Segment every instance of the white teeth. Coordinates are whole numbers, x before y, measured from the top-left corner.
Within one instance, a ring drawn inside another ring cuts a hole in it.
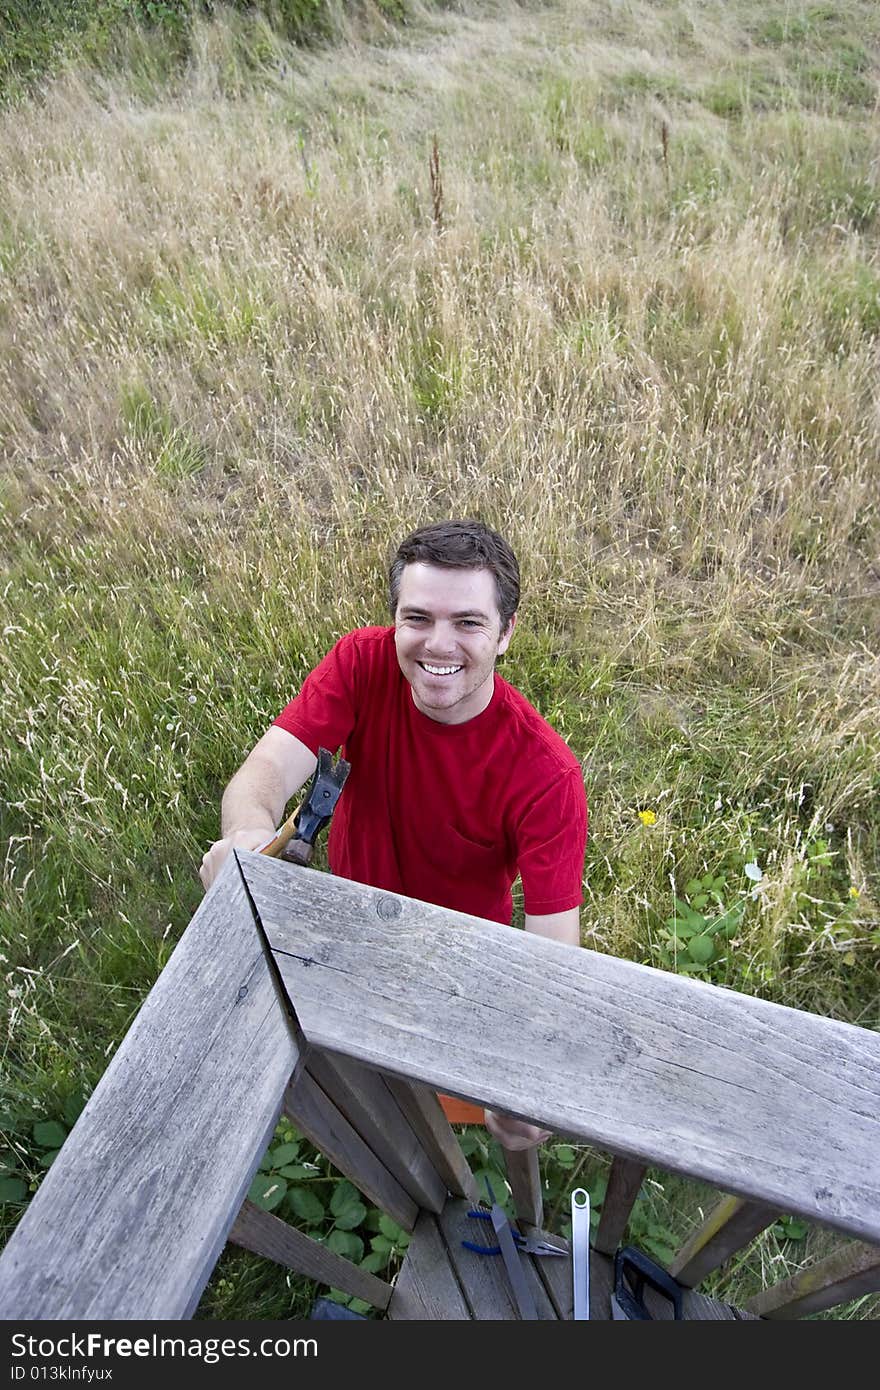
[[[459,666],[433,666],[426,663],[421,663],[424,669],[429,673],[441,676],[453,674],[462,668]]]

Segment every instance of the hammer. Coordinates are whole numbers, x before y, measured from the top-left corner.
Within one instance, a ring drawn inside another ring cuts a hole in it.
[[[258,851],[266,855],[283,858],[289,862],[304,866],[310,862],[318,834],[329,822],[350,769],[350,764],[340,757],[334,767],[331,753],[321,746],[318,752],[317,767],[306,798],[280,828],[274,837]]]

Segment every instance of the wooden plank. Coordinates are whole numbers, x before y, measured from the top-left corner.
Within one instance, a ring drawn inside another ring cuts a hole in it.
[[[710,1213],[702,1225],[694,1231],[670,1264],[669,1271],[681,1284],[691,1288],[696,1286],[711,1272],[725,1263],[728,1258],[776,1220],[778,1212],[775,1208],[747,1202],[740,1198],[725,1196]]]
[[[607,1190],[602,1205],[601,1215],[594,1242],[595,1248],[604,1254],[613,1254],[621,1243],[633,1208],[648,1166],[622,1157],[615,1157],[612,1162]]]
[[[471,1315],[452,1267],[435,1215],[424,1211],[419,1217],[388,1308],[387,1317],[392,1320],[469,1320]]]
[[[274,1215],[247,1200],[240,1210],[228,1235],[229,1241],[256,1254],[272,1260],[318,1282],[364,1300],[379,1309],[386,1309],[393,1291],[391,1285],[353,1264]]]
[[[473,1318],[479,1320],[519,1320],[519,1314],[502,1257],[478,1254],[462,1247],[462,1239],[489,1247],[497,1243],[491,1224],[467,1218],[470,1203],[466,1199],[448,1201],[438,1222],[451,1262]],[[520,1263],[540,1320],[556,1320],[556,1310],[529,1256],[519,1255]]]
[[[428,1087],[388,1075],[385,1079],[394,1098],[422,1144],[450,1193],[456,1196],[464,1196],[473,1202],[479,1202],[481,1194],[455,1135],[443,1111],[435,1092]]]
[[[591,1248],[590,1261],[590,1317],[594,1322],[611,1320],[611,1295],[614,1287],[613,1258]],[[534,1261],[561,1318],[571,1320],[573,1315],[572,1263],[551,1258]],[[683,1299],[684,1320],[734,1320],[751,1316],[698,1293],[686,1289]],[[646,1294],[646,1305],[657,1320],[671,1320],[671,1306],[668,1301],[648,1290]]]
[[[317,1046],[348,1052],[362,1062],[647,1163],[697,1177],[727,1192],[790,1211],[865,1238],[880,1239],[880,1034],[675,975],[503,927],[313,871],[288,867],[244,852],[241,860],[282,975],[306,1035]]]
[[[416,1204],[322,1090],[305,1067],[288,1087],[284,1095],[283,1110],[297,1128],[372,1202],[408,1231],[413,1230],[418,1212]]]
[[[299,1056],[236,865],[231,859],[204,899],[0,1258],[0,1308],[5,1319],[78,1320],[173,1319],[191,1316],[278,1120],[283,1092]]]
[[[507,1177],[511,1190],[514,1208],[518,1221],[540,1229],[543,1217],[543,1204],[538,1147],[519,1151],[503,1149]]]
[[[308,1057],[308,1070],[323,1090],[401,1186],[419,1207],[439,1213],[445,1204],[448,1189],[400,1109],[381,1075],[338,1054],[323,1053],[313,1049]]]
[[[880,1291],[880,1248],[858,1242],[846,1245],[815,1265],[765,1290],[746,1303],[746,1310],[762,1318],[775,1319],[794,1319],[825,1310],[865,1295]]]

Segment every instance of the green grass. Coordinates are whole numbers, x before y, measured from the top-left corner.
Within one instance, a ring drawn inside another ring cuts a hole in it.
[[[0,339],[0,542],[5,558],[0,659],[5,1126],[10,1229],[52,1155],[34,1127],[72,1122],[201,898],[196,865],[217,830],[220,791],[242,757],[328,646],[351,626],[385,620],[384,563],[395,540],[422,520],[476,513],[509,535],[524,565],[524,610],[503,668],[582,758],[592,814],[581,928],[585,945],[877,1029],[880,956],[877,685],[878,422],[875,408],[880,228],[871,107],[880,49],[873,6],[675,6],[498,8],[476,2],[462,15],[420,9],[392,42],[386,5],[363,40],[311,52],[290,42],[308,6],[188,20],[185,53],[156,24],[113,37],[116,70],[69,30],[59,76],[0,120]],[[311,1290],[241,1252],[229,1252],[205,1293],[200,1316],[298,1316]],[[799,1244],[769,1233],[716,1289],[740,1301],[830,1239],[816,1232]],[[707,1195],[657,1174],[636,1222],[685,1235]],[[732,911],[735,933],[714,932],[711,956],[697,960],[676,928],[675,896],[711,927]],[[446,230],[434,228],[427,156],[438,135]],[[571,1171],[548,1155],[552,1207]]]

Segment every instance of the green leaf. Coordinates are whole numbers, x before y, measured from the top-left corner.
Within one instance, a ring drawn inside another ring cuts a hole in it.
[[[606,1172],[598,1176],[586,1186],[589,1194],[591,1206],[591,1210],[597,1208],[601,1207],[607,1191],[609,1176]]]
[[[404,1233],[400,1227],[389,1217],[385,1213],[380,1216],[379,1226],[380,1232],[395,1244],[397,1244]]]
[[[699,879],[691,879],[686,883],[684,891],[687,897],[690,898],[699,893],[703,885]]]
[[[0,1178],[0,1204],[22,1202],[27,1197],[27,1185],[22,1179],[11,1177]]]
[[[300,1144],[294,1141],[281,1144],[275,1148],[270,1149],[269,1154],[272,1169],[279,1169],[292,1162],[299,1156]]]
[[[33,1137],[37,1144],[46,1149],[59,1149],[63,1144],[67,1136],[67,1129],[61,1124],[55,1121],[42,1121],[35,1124],[33,1130]]]
[[[278,1169],[279,1174],[291,1180],[301,1180],[315,1177],[315,1168],[304,1164],[290,1164]]]
[[[42,1155],[39,1160],[39,1166],[48,1169],[56,1159],[60,1150],[56,1149]]]
[[[272,1211],[278,1207],[287,1193],[287,1183],[277,1175],[258,1172],[251,1184],[248,1195],[253,1203],[265,1211]]]
[[[466,1157],[470,1157],[476,1153],[479,1152],[484,1160],[486,1153],[486,1146],[477,1133],[472,1130],[467,1130],[458,1136],[459,1145],[463,1153]]]
[[[350,1231],[361,1225],[366,1215],[366,1208],[361,1201],[356,1198],[349,1202],[348,1206],[342,1208],[335,1216],[335,1228],[341,1231]]]
[[[497,1169],[487,1168],[475,1169],[474,1176],[477,1183],[481,1198],[489,1200],[486,1182],[487,1177],[492,1188],[496,1201],[505,1208],[509,1200],[509,1195],[505,1179]]]
[[[693,903],[694,908],[701,910],[705,908],[709,901],[708,895],[705,893],[700,893],[694,898]]]
[[[86,1101],[81,1093],[76,1092],[67,1097],[63,1107],[63,1112],[64,1118],[70,1126],[73,1126],[85,1107]]]
[[[394,1248],[394,1243],[385,1236],[380,1234],[371,1239],[370,1243],[372,1251],[385,1254],[386,1256],[390,1254]]]
[[[676,938],[684,940],[693,935],[703,927],[702,918],[699,927],[680,918],[674,918],[668,921],[666,925]]]
[[[376,1207],[371,1207],[368,1211],[367,1215],[362,1223],[366,1230],[378,1233],[381,1225],[382,1214]]]
[[[361,1314],[365,1314],[369,1312],[372,1306],[364,1300],[357,1298],[353,1298],[348,1305],[352,1311]]]
[[[674,1246],[665,1244],[660,1241],[656,1241],[647,1236],[643,1236],[641,1242],[650,1254],[654,1255],[657,1260],[664,1266],[668,1265],[673,1259],[675,1252]]]
[[[702,924],[704,920],[700,913],[696,912],[689,904],[676,897],[673,899],[676,915],[686,921],[691,921],[698,925]]]
[[[701,886],[707,890],[713,888],[715,881],[712,874],[708,874],[701,879]]]
[[[314,1225],[322,1221],[325,1216],[325,1208],[317,1194],[310,1188],[303,1186],[293,1186],[288,1193],[288,1206],[298,1217],[308,1225]]]
[[[785,1239],[796,1240],[802,1240],[808,1233],[808,1223],[796,1217],[784,1216],[773,1226],[773,1233]]]
[[[700,964],[707,963],[712,957],[714,953],[714,945],[710,937],[706,935],[696,935],[691,938],[687,947],[688,953],[694,961]]]
[[[555,1159],[562,1167],[567,1168],[573,1167],[576,1161],[577,1156],[574,1147],[567,1145],[556,1145],[552,1151]]]
[[[387,1266],[390,1252],[376,1251],[372,1251],[363,1258],[359,1267],[371,1273],[377,1274]]]
[[[327,1248],[335,1253],[356,1263],[360,1262],[364,1256],[364,1244],[362,1239],[350,1231],[338,1229],[331,1231],[326,1241]]]
[[[340,1179],[333,1188],[330,1200],[330,1211],[335,1216],[353,1201],[360,1201],[360,1195],[352,1183],[345,1179]]]

